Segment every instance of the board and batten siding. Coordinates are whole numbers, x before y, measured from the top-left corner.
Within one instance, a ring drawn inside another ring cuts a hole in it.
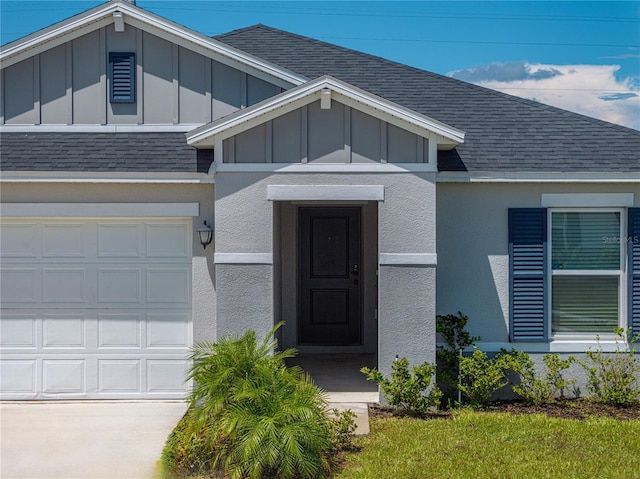
[[[320,102],[316,101],[306,106],[292,111],[224,140],[223,145],[223,162],[228,163],[305,163],[309,162],[340,163],[428,163],[428,139],[407,131],[333,100],[329,110],[320,109]]]
[[[1,81],[0,123],[28,125],[45,124],[195,124],[208,122],[282,92],[281,88],[129,25],[124,32],[116,32],[112,24],[3,69]],[[108,80],[108,52],[134,52],[136,60],[136,103],[109,103]]]

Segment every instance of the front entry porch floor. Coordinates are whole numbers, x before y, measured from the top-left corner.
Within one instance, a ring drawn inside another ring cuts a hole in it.
[[[369,430],[368,417],[368,403],[378,403],[379,397],[377,385],[367,380],[360,370],[363,366],[376,367],[376,356],[372,354],[303,354],[286,361],[288,366],[298,366],[310,374],[316,384],[327,392],[329,405],[331,409],[335,408],[339,410],[351,409],[356,415],[356,435],[368,434]]]
[[[375,403],[379,401],[378,388],[376,384],[366,380],[365,376],[359,370],[365,366],[372,368],[376,366],[376,354],[302,354],[287,361],[288,366],[297,365],[310,374],[316,384],[327,392],[330,402]]]

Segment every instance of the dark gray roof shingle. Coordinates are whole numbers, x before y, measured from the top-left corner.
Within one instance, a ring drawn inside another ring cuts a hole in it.
[[[569,172],[590,171],[631,172],[640,171],[640,131],[605,122],[536,102],[520,98],[360,52],[261,25],[257,25],[214,37],[218,40],[312,79],[327,74],[462,130],[466,132],[465,143],[454,150],[439,153],[438,163],[440,171],[565,171]]]
[[[213,158],[210,150],[199,151],[187,145],[184,133],[178,132],[158,133],[12,133],[3,132],[0,136],[0,162],[2,171],[90,171],[113,172],[207,172]]]

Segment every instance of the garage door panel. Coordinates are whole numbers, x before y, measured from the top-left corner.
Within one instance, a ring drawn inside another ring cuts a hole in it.
[[[149,314],[147,321],[147,342],[146,344],[148,348],[187,348],[191,342],[189,331],[189,316],[185,314]]]
[[[191,281],[190,268],[185,267],[181,268],[174,268],[148,268],[146,272],[147,287],[146,285],[147,299],[148,304],[159,303],[171,303],[179,305],[187,305],[191,303],[190,291],[191,287]]]
[[[86,394],[85,383],[85,359],[46,359],[42,361],[43,373],[43,394],[59,394],[63,393],[74,394]]]
[[[22,395],[35,395],[37,391],[36,385],[37,371],[37,360],[33,359],[3,359],[0,363],[0,389],[3,399],[9,398],[13,395],[17,394]]]
[[[39,293],[38,282],[38,270],[35,268],[2,268],[0,271],[0,299],[3,306],[7,306],[13,303],[26,303],[37,304]]]
[[[174,359],[147,359],[147,390],[151,393],[174,393],[184,391],[185,387],[185,380],[188,368],[186,360]]]
[[[4,348],[33,349],[37,348],[37,316],[34,314],[17,314],[0,314],[0,346]]]
[[[97,271],[98,278],[97,285],[97,299],[98,303],[134,303],[143,304],[143,299],[141,295],[142,289],[142,275],[141,268],[122,268],[100,267]]]
[[[98,389],[100,393],[142,393],[141,374],[142,359],[100,359],[98,362]]]
[[[0,339],[2,374],[0,389],[4,398],[12,399],[117,398],[181,398],[185,396],[189,348],[192,343],[191,300],[191,219],[82,219],[62,220],[48,219],[2,219],[2,268],[0,272],[2,308],[0,312]]]
[[[98,258],[143,258],[142,249],[141,237],[142,235],[141,226],[137,224],[115,223],[100,223],[97,227],[97,254]]]
[[[146,255],[150,258],[191,258],[191,229],[183,223],[155,223],[146,225]]]
[[[86,348],[87,343],[85,323],[86,319],[84,315],[80,314],[74,314],[64,315],[60,314],[54,315],[44,314],[42,321],[43,349],[65,349],[74,348],[72,349]]]
[[[84,267],[74,268],[42,268],[42,303],[74,303],[83,304],[87,302],[88,298],[86,286],[92,286],[86,282],[88,280]]]
[[[18,258],[36,258],[40,249],[39,236],[37,233],[37,225],[34,223],[20,223],[16,224],[3,224],[0,239],[0,255],[3,259]]]
[[[112,313],[108,314],[98,314],[98,348],[103,349],[108,349],[117,348],[140,349],[142,345],[141,340],[141,314],[125,313]]]
[[[42,258],[64,258],[87,259],[87,247],[86,243],[87,237],[86,231],[87,227],[85,223],[46,223],[42,225]]]

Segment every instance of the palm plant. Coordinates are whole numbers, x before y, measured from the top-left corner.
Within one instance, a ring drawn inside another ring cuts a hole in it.
[[[272,336],[281,325],[277,325],[260,343],[256,338],[256,333],[252,331],[223,338],[218,343],[200,343],[194,346],[190,358],[193,362],[188,377],[196,382],[190,397],[191,406],[190,411],[194,432],[206,437],[216,465],[221,466],[231,478],[323,478],[330,470],[329,454],[332,448],[332,425],[327,416],[327,403],[324,395],[299,368],[287,368],[284,360],[295,355],[293,349],[275,353],[276,343]]]

